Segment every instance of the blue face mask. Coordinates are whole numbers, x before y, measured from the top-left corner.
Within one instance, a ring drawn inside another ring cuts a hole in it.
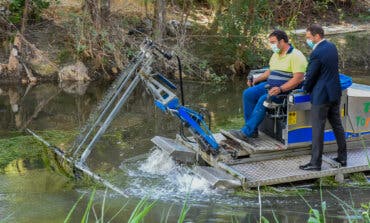
[[[277,46],[277,44],[270,44],[270,46],[273,52],[275,53],[279,53],[280,51],[280,50]]]
[[[313,49],[315,45],[315,43],[313,43],[313,41],[309,39],[306,39],[306,43],[307,43],[309,47]]]

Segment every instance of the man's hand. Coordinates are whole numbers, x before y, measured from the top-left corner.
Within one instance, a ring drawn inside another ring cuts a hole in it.
[[[280,88],[278,87],[274,87],[270,89],[268,93],[270,96],[274,96],[279,94],[282,93]]]
[[[250,87],[255,85],[268,79],[268,78],[270,74],[270,70],[266,70],[263,74],[256,78],[253,78],[253,81],[247,80],[247,85]]]

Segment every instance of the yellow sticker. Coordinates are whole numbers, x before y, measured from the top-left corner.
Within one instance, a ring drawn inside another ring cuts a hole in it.
[[[295,125],[297,122],[297,112],[289,112],[288,117],[288,125]]]
[[[345,113],[345,111],[343,107],[341,110],[341,117],[344,117]]]

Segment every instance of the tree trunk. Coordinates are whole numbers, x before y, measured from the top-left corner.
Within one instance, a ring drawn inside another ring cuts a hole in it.
[[[95,28],[99,30],[100,30],[100,13],[98,13],[98,1],[96,0],[85,0],[83,8],[85,9],[85,10],[89,15],[93,23]]]
[[[110,16],[110,0],[100,0],[101,2],[101,16],[103,21],[107,21],[107,20]]]
[[[30,5],[29,2],[30,4],[29,0],[25,0],[25,4],[24,6],[22,20],[21,31],[21,35],[24,36],[24,33],[26,28],[28,17],[28,10]]]
[[[218,0],[216,5],[217,9],[215,9],[216,11],[215,13],[214,20],[211,25],[211,27],[210,27],[212,31],[216,31],[216,33],[219,27],[219,20],[222,14],[222,11],[226,4],[225,0]]]
[[[155,17],[155,23],[154,38],[156,42],[161,43],[163,42],[163,38],[165,33],[166,27],[166,0],[156,0],[155,3],[154,11]]]
[[[190,12],[191,8],[193,4],[192,0],[188,0],[183,2],[183,7],[181,20],[179,30],[179,35],[177,39],[178,45],[180,48],[184,46],[186,38],[186,32],[187,26],[186,26]]]
[[[108,19],[110,15],[110,0],[85,0],[84,5],[85,6],[83,6],[89,15],[94,25],[94,26],[97,30],[101,30],[102,24],[103,26],[104,21]]]
[[[144,2],[145,14],[146,18],[149,18],[148,9],[148,0],[144,0]]]

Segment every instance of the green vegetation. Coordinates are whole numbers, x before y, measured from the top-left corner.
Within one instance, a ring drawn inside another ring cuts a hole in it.
[[[351,181],[359,185],[366,185],[368,186],[369,184],[367,178],[365,174],[361,172],[357,173],[350,174],[350,177],[349,177]]]
[[[94,209],[96,205],[94,202],[96,191],[96,189],[93,189],[81,220],[81,223],[85,223],[89,222],[89,216],[91,215],[91,211],[93,211],[95,219],[94,219],[96,223],[112,222],[127,206],[128,202],[122,206],[120,210],[115,213],[112,218],[106,221],[104,220],[106,205],[107,188],[105,192],[101,209],[101,216],[97,216],[96,210]],[[143,197],[139,202],[131,213],[130,217],[127,221],[127,223],[137,223],[144,222],[145,218],[154,207],[156,203],[156,201],[149,202],[148,197]],[[69,212],[64,221],[64,223],[67,223],[71,221],[72,216],[81,200],[84,198],[85,194],[82,194],[72,207]],[[183,223],[190,208],[188,204],[186,199],[183,205],[180,215],[178,219],[178,223]],[[169,212],[171,211],[171,207],[167,214],[166,218],[162,218],[161,223],[167,223],[168,221]]]
[[[190,206],[188,204],[188,200],[189,194],[187,194],[187,195],[182,208],[178,221],[178,223],[181,223],[185,221],[186,216],[190,209]]]
[[[30,136],[18,136],[13,138],[5,139],[0,139],[0,167],[2,171],[9,163],[10,163],[14,160],[27,158],[27,159],[31,160],[39,157],[40,153],[41,152],[43,147],[42,146],[39,142],[34,141],[34,139]]]
[[[340,68],[346,70],[357,67],[368,67],[369,65],[368,58],[370,57],[370,53],[368,45],[370,41],[369,32],[366,32],[362,34],[357,33],[357,34],[350,33],[343,36],[334,36],[329,39],[337,45],[340,58]],[[364,71],[363,75],[366,73]]]
[[[276,197],[287,196],[295,196],[307,194],[312,193],[312,189],[306,188],[299,188],[292,186],[288,188],[280,188],[272,186],[264,186],[260,188],[260,193],[264,196]],[[248,190],[246,191],[241,188],[234,190],[234,194],[238,196],[247,197],[255,197],[259,195],[259,192],[256,190]]]
[[[29,4],[26,20],[37,23],[43,15],[50,21],[55,21],[61,30],[57,35],[64,40],[65,48],[57,50],[50,49],[51,56],[60,64],[70,63],[77,59],[89,64],[92,71],[98,71],[106,77],[115,74],[122,70],[138,49],[138,45],[145,36],[154,39],[161,33],[162,38],[157,41],[162,42],[165,47],[176,52],[183,60],[185,75],[191,78],[198,78],[219,84],[228,79],[233,79],[235,75],[245,75],[251,69],[267,65],[271,52],[266,46],[266,36],[274,28],[289,30],[306,27],[308,23],[317,22],[324,24],[335,24],[356,18],[360,21],[368,21],[370,13],[367,9],[369,5],[366,1],[336,0],[315,0],[311,1],[303,0],[292,1],[250,0],[200,0],[194,1],[174,0],[170,1],[156,0],[130,0],[131,7],[120,9],[115,9],[122,7],[121,3],[108,0],[81,0],[81,7],[75,6],[66,7],[65,0],[13,0],[4,5],[10,13],[4,15],[15,24],[19,24],[24,15],[25,3]],[[0,28],[4,30],[8,40],[16,30],[9,29],[9,25],[0,24]],[[367,58],[365,54],[360,60],[348,56],[348,64],[360,62]],[[158,17],[165,17],[161,26],[163,30],[158,30]],[[293,44],[297,44],[297,38],[294,34],[289,33]],[[175,26],[171,28],[167,22],[175,21]],[[51,13],[43,13],[52,5]],[[163,2],[162,9],[158,9],[158,2]],[[163,9],[163,16],[157,15]],[[31,31],[37,36],[37,29]],[[63,3],[58,7],[58,1]],[[354,41],[359,44],[364,41]],[[209,53],[212,48],[212,54]]]
[[[0,223],[2,223],[11,222],[9,220],[14,214],[14,212],[4,218],[2,219],[0,219]]]
[[[347,203],[329,191],[327,191],[330,195],[338,201],[340,207],[342,207],[348,221],[354,223],[369,222],[370,203],[363,203],[360,207],[356,207]],[[327,202],[323,200],[323,193],[324,191],[320,185],[320,190],[321,204],[319,209],[312,207],[302,195],[305,191],[300,189],[296,189],[295,195],[299,195],[309,208],[307,215],[308,217],[307,222],[312,223],[323,223],[327,222]],[[129,222],[145,222],[145,216],[154,208],[156,201],[149,202],[148,198],[146,197],[141,199],[132,212],[128,221]],[[81,222],[86,222],[87,217],[86,213],[91,213],[91,209],[97,206],[93,201],[95,196],[95,188],[90,196],[90,197]],[[93,210],[96,223],[104,223],[104,212],[106,204],[105,199],[107,195],[107,189],[103,199],[100,216],[98,218],[96,210]],[[186,199],[178,219],[179,223],[183,223],[190,208]],[[260,216],[260,222],[268,223],[273,222],[278,223],[279,221],[275,211],[271,210],[273,218],[271,222],[266,216]],[[75,210],[77,205],[84,196],[84,193],[73,206],[67,216],[65,222],[69,222],[73,213]],[[169,214],[172,208],[172,205],[167,213],[162,212],[161,222],[168,222]],[[105,222],[110,222],[117,217],[127,206],[128,202],[122,206],[122,207],[111,219]],[[231,217],[231,222],[240,222],[239,218],[233,214]],[[265,192],[271,189],[273,187],[265,187],[261,189],[265,196]],[[252,197],[256,197],[258,192],[254,192]]]
[[[235,117],[231,118],[222,120],[222,122],[218,123],[218,126],[214,126],[214,127],[213,131],[217,132],[221,130],[220,129],[230,130],[231,129],[237,129],[242,128],[240,127],[244,125],[244,118],[242,117]]]
[[[232,56],[233,61],[238,61],[242,66],[246,66],[242,63],[245,63],[247,67],[255,67],[262,64],[266,64],[268,60],[269,54],[266,53],[266,48],[264,42],[266,37],[264,35],[268,29],[271,23],[272,12],[268,0],[257,1],[251,0],[247,0],[245,1],[236,1],[226,6],[226,13],[220,14],[216,20],[218,20],[220,33],[222,37],[221,45],[224,50],[227,50],[226,54]]]
[[[361,204],[361,206],[363,209],[362,213],[360,214],[362,214],[362,218],[363,218],[365,222],[370,222],[370,202],[366,203],[368,204]]]
[[[329,191],[327,191],[331,196],[337,200],[342,209],[345,214],[348,221],[351,222],[355,223],[364,222],[370,222],[368,221],[369,211],[369,207],[366,203],[361,205],[362,210],[354,206],[353,202],[352,201],[352,205],[350,205]],[[327,205],[326,201],[323,200],[323,195],[322,182],[324,182],[320,180],[320,188],[321,210],[313,208],[301,194],[299,194],[299,195],[309,208],[309,216],[308,223],[326,223],[327,221],[326,213],[327,211]]]
[[[43,151],[45,151],[44,145],[38,141],[33,138],[35,137],[28,135],[23,135],[18,132],[15,132],[13,137],[6,138],[4,139],[0,139],[0,171],[3,171],[6,166],[14,160],[25,159],[29,160],[30,162],[39,160],[42,156]],[[68,142],[74,136],[74,132],[56,131],[46,131],[40,133],[44,138],[53,144],[61,147],[59,148],[65,148],[65,142]]]
[[[88,203],[83,216],[81,222],[87,222],[85,223],[89,222],[89,217],[90,211],[92,207],[96,191],[95,188],[92,192]]]
[[[150,203],[148,202],[148,198],[143,198],[138,204],[135,208],[130,217],[128,221],[128,223],[135,223],[142,222],[145,217],[154,206],[156,202],[154,201]]]
[[[51,2],[55,2],[58,0],[31,0],[32,1],[29,1],[28,11],[29,9],[28,16],[28,20],[35,22],[39,21],[41,18],[41,14],[43,10],[47,9],[50,5]],[[24,11],[26,0],[11,0],[10,3],[9,8],[10,14],[9,18],[11,22],[15,24],[19,24],[21,21]]]
[[[64,221],[64,223],[66,223],[70,222],[71,218],[72,215],[80,201],[84,198],[85,194],[82,194],[76,202],[72,207]]]
[[[339,182],[335,180],[335,176],[322,177],[317,181],[316,182],[316,186],[320,186],[318,185],[321,184],[321,186],[330,187],[337,187],[341,186],[350,187],[356,187],[360,186],[365,187],[369,187],[370,185],[365,174],[361,172],[357,173],[352,173],[348,175],[349,181],[347,181],[343,183],[339,183]]]
[[[323,177],[316,181],[316,186],[321,187],[321,186],[330,187],[336,187],[340,185],[340,183],[335,180],[335,176],[326,176],[328,177]]]

